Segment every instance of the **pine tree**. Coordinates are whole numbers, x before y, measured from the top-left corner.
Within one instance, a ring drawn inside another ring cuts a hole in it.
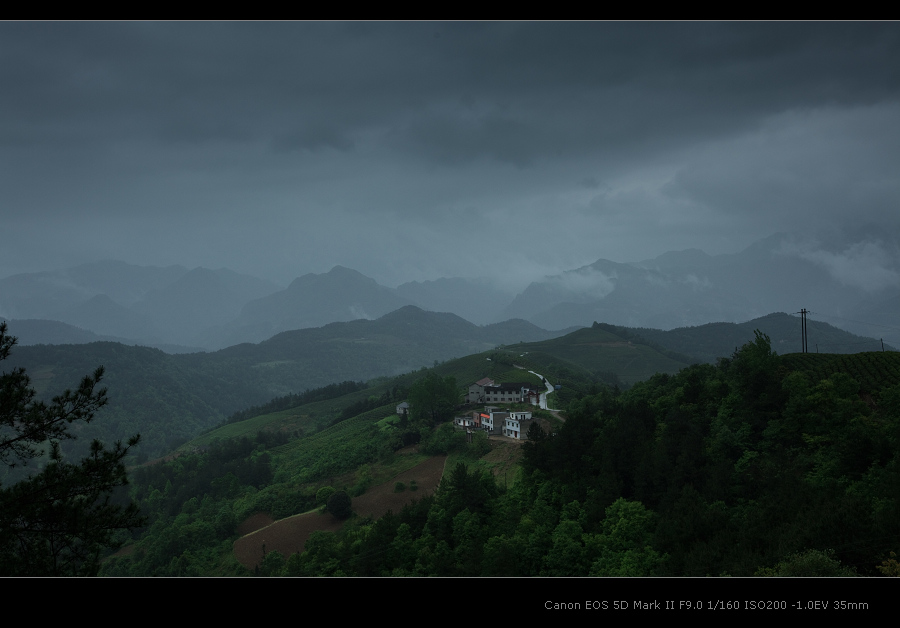
[[[84,378],[76,391],[67,390],[48,404],[38,399],[23,368],[0,374],[0,463],[12,468],[26,467],[47,455],[47,464],[24,479],[8,487],[0,487],[0,576],[76,576],[97,574],[101,552],[113,545],[116,532],[142,525],[136,504],[122,506],[111,502],[113,489],[128,483],[123,459],[140,438],[137,434],[124,446],[119,441],[109,450],[97,440],[92,443],[89,455],[78,463],[65,461],[60,450],[60,441],[76,438],[70,430],[73,423],[88,423],[106,402],[106,389],[98,389],[104,369],[100,366],[93,374]],[[0,324],[0,361],[6,360],[17,339],[7,334],[6,322]]]

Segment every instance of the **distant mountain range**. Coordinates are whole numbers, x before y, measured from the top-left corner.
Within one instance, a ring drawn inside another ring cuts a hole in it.
[[[589,265],[533,281],[523,292],[514,294],[486,279],[443,278],[388,288],[357,271],[339,266],[326,273],[301,275],[284,289],[270,282],[226,270],[142,267],[109,260],[63,270],[16,275],[0,280],[0,317],[63,322],[78,328],[67,336],[69,342],[85,342],[85,332],[176,352],[215,350],[246,342],[257,343],[282,332],[356,320],[374,320],[409,304],[433,312],[450,312],[480,326],[517,318],[548,330],[591,326],[593,322],[661,330],[723,322],[743,322],[774,312],[812,311],[811,318],[823,320],[850,331],[900,346],[900,286],[891,281],[900,269],[887,269],[887,281],[850,281],[836,263],[841,258],[798,248],[792,235],[779,234],[758,242],[737,254],[711,256],[699,250],[672,252],[638,263],[619,263],[601,259]],[[55,325],[42,336],[41,324],[32,321],[28,336],[36,343],[58,342],[64,329]]]
[[[16,275],[0,280],[0,316],[9,319],[37,319],[63,322],[81,329],[70,336],[73,343],[84,330],[105,338],[112,338],[173,351],[200,350],[211,346],[210,336],[215,329],[234,319],[248,301],[270,294],[278,289],[277,284],[224,269],[214,270],[199,268],[189,270],[177,265],[163,268],[137,266],[116,261],[103,261],[62,270]],[[39,325],[33,324],[34,343],[46,342],[39,334]],[[58,326],[53,333],[60,333]]]
[[[465,319],[484,324],[500,322],[498,315],[513,294],[494,291],[486,280],[442,279],[431,282],[411,282],[394,289],[379,285],[376,281],[352,269],[337,266],[327,273],[303,275],[281,290],[276,284],[228,270],[143,267],[107,260],[63,270],[16,275],[0,280],[0,317],[29,323],[21,344],[53,344],[113,340],[155,347],[175,353],[215,350],[246,342],[257,343],[285,331],[320,327],[331,323],[375,319],[410,304],[431,311],[452,312],[455,303]]]

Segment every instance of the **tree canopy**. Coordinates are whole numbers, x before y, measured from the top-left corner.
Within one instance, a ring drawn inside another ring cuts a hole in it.
[[[523,448],[521,476],[502,490],[490,475],[458,465],[446,474],[435,494],[392,515],[330,533],[296,559],[303,575],[416,576],[806,576],[897,575],[897,531],[900,527],[900,364],[888,353],[861,354],[838,362],[805,354],[777,356],[766,334],[762,333],[716,365],[698,364],[673,375],[660,374],[625,391],[603,389],[568,404],[565,423],[552,436],[533,430]],[[448,424],[434,433],[453,431]]]
[[[135,504],[120,505],[112,502],[112,490],[128,483],[123,459],[140,438],[137,434],[124,445],[118,441],[110,450],[97,440],[93,441],[89,455],[76,464],[63,460],[59,442],[75,438],[73,423],[90,423],[97,410],[107,403],[106,390],[99,388],[104,369],[100,366],[92,375],[84,377],[76,391],[67,390],[49,403],[39,400],[24,369],[19,368],[0,374],[0,462],[12,470],[45,460],[41,469],[8,487],[0,486],[0,576],[96,575],[102,550],[113,545],[116,531],[139,526],[142,521]],[[8,335],[6,322],[0,324],[0,362],[8,357],[17,339]]]
[[[433,372],[429,372],[426,376],[416,382],[409,391],[409,401],[413,420],[426,420],[436,423],[452,419],[453,413],[460,397],[460,392],[457,387],[455,378],[451,376],[443,378]]]
[[[344,491],[336,491],[327,498],[326,505],[327,510],[339,519],[347,519],[352,513],[351,497]]]

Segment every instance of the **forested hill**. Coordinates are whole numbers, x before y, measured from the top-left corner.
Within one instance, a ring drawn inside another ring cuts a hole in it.
[[[346,380],[367,380],[376,377],[397,375],[442,361],[481,352],[504,343],[552,338],[565,332],[548,332],[523,321],[510,321],[501,324],[479,327],[453,314],[428,312],[413,306],[406,306],[375,320],[360,320],[329,324],[322,327],[283,332],[259,344],[241,344],[212,353],[176,356],[186,364],[235,377],[247,378],[274,396],[305,389],[311,389]]]
[[[634,336],[627,329],[595,324],[592,328],[580,329],[560,337],[538,342],[522,343],[503,348],[505,352],[524,364],[533,363],[539,368],[549,369],[555,373],[580,372],[583,376],[596,377],[610,384],[617,383],[627,385],[646,379],[657,373],[673,374],[697,360]]]
[[[861,397],[859,383],[846,372],[865,371],[873,358],[881,367],[896,366],[895,354],[848,356],[823,380],[792,368],[791,360],[772,354],[768,340],[761,336],[718,365],[695,365],[672,376],[660,374],[618,395],[608,388],[571,404],[557,437],[534,433],[524,447],[522,479],[506,491],[474,467],[456,467],[434,497],[391,517],[332,532],[285,565],[283,573],[298,575],[595,576],[840,576],[900,574],[894,555],[900,542],[900,376],[893,374]]]
[[[353,517],[338,532],[316,532],[302,553],[291,556],[271,552],[260,566],[260,575],[337,576],[649,576],[882,575],[900,572],[892,553],[900,549],[900,354],[879,352],[850,356],[776,355],[762,334],[716,365],[696,364],[673,374],[658,374],[622,392],[595,383],[580,388],[580,394],[567,405],[565,423],[555,425],[556,437],[534,429],[522,449],[521,467],[495,477],[492,469],[510,456],[495,457],[485,438],[461,445],[436,493],[380,519]],[[295,435],[323,409],[333,413],[340,397],[224,426],[207,450],[143,470],[136,477],[136,491],[154,518],[132,557],[110,562],[103,571],[110,575],[246,573],[231,556],[237,525],[260,509],[280,518],[312,508],[318,490],[333,484],[359,495],[402,460],[392,452],[405,444],[395,424],[393,392],[452,372],[465,377],[477,372],[505,379],[522,374],[498,352],[453,361],[346,395],[346,403],[369,400],[377,406],[315,433]],[[454,448],[454,429],[446,423],[433,429],[410,421],[422,438],[419,456]],[[244,429],[241,438],[226,438],[226,431]]]
[[[108,389],[109,403],[98,412],[95,420],[81,428],[79,439],[63,443],[65,453],[76,458],[85,455],[93,437],[108,444],[141,433],[140,458],[161,456],[220,421],[236,410],[267,401],[273,396],[256,386],[256,382],[237,373],[223,374],[189,364],[157,349],[109,342],[96,342],[80,345],[43,345],[14,347],[3,368],[24,367],[41,398],[48,399],[76,385],[84,375],[103,365],[105,369],[102,385]]]

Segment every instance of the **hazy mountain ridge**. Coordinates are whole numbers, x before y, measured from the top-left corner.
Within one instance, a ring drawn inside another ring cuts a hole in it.
[[[182,345],[207,346],[206,339],[211,330],[236,316],[247,301],[277,290],[277,284],[226,269],[210,270],[201,267],[189,270],[181,266],[145,267],[109,260],[61,270],[14,275],[0,280],[0,315],[12,319],[54,320],[70,324],[104,337],[151,346]]]
[[[867,336],[878,335],[895,344],[900,344],[900,300],[895,269],[887,263],[876,274],[880,283],[865,279],[862,262],[853,249],[833,250],[806,242],[790,234],[777,234],[755,243],[739,253],[710,256],[696,249],[666,253],[651,260],[626,264],[604,260],[532,283],[504,311],[504,316],[518,316],[549,329],[600,321],[616,325],[665,329],[703,325],[713,321],[742,322],[779,311],[795,312],[804,308],[840,327]]]
[[[17,275],[0,280],[0,315],[21,319],[45,319],[63,321],[97,334],[153,346],[172,344],[216,350],[237,344],[262,341],[284,331],[320,327],[328,323],[377,318],[410,304],[434,312],[451,312],[479,326],[516,318],[548,330],[588,326],[595,322],[663,330],[703,325],[712,321],[741,322],[764,316],[773,311],[795,312],[805,307],[812,315],[857,334],[879,337],[900,346],[900,262],[864,247],[846,249],[830,248],[786,234],[775,234],[735,254],[709,255],[697,249],[667,252],[651,260],[624,264],[602,258],[591,264],[532,282],[517,296],[487,279],[443,278],[389,288],[354,270],[337,265],[327,273],[302,275],[285,287],[229,270],[139,267],[119,262],[100,262],[58,271]]]
[[[70,324],[58,321],[34,319],[6,319],[0,318],[8,323],[11,328],[15,329],[19,347],[40,344],[84,344],[92,342],[111,340],[120,342],[125,339],[115,339],[108,337],[101,337],[94,333]]]
[[[251,301],[247,302],[236,319],[226,326],[225,333],[232,338],[242,330],[246,341],[259,342],[278,333],[289,330],[319,327],[334,322],[346,322],[358,319],[376,319],[409,303],[397,295],[389,288],[380,285],[374,280],[352,269],[336,266],[326,274],[307,274],[297,278],[285,289]]]
[[[26,318],[39,319],[72,307],[100,294],[105,294],[112,300],[125,307],[129,307],[138,301],[149,291],[172,282],[188,271],[182,266],[157,267],[141,266],[113,260],[107,260],[59,270],[18,274],[0,279],[0,315],[12,318]]]
[[[163,335],[161,321],[145,314],[117,303],[103,292],[82,302],[58,312],[54,318],[83,329],[102,330],[102,335],[120,338],[130,338],[147,345],[161,343]]]
[[[493,282],[487,279],[469,279],[457,277],[449,278],[443,277],[435,280],[420,282],[409,282],[399,285],[396,289],[397,294],[406,299],[412,304],[426,310],[446,312],[453,312],[465,319],[479,325],[494,323],[503,320],[503,311],[515,296],[514,292],[500,288]]]
[[[204,348],[193,346],[177,345],[161,342],[150,342],[138,343],[132,338],[104,335],[99,335],[93,332],[68,323],[54,320],[36,319],[6,319],[0,316],[0,320],[5,320],[11,328],[16,329],[17,342],[18,346],[46,345],[78,345],[99,342],[109,342],[132,346],[137,345],[159,350],[171,354],[191,353],[202,352]]]
[[[209,346],[215,330],[227,324],[237,317],[247,302],[269,294],[278,287],[270,282],[224,269],[212,270],[199,267],[185,273],[174,282],[148,292],[141,301],[135,304],[134,309],[155,322],[158,327],[165,330],[167,340],[178,344]]]
[[[407,305],[433,311],[450,311],[454,304],[474,318],[496,325],[501,303],[512,295],[492,291],[489,282],[456,278],[420,283],[412,282],[397,289],[388,288],[354,270],[339,266],[326,273],[302,275],[283,289],[262,280],[225,269],[143,268],[117,262],[103,262],[76,269],[21,275],[0,280],[0,312],[23,313],[9,318],[58,320],[106,338],[154,346],[177,345],[215,350],[243,343],[258,343],[284,331],[322,327],[330,323],[365,319],[374,320]],[[135,287],[126,295],[121,288],[128,273],[135,273]],[[93,268],[101,278],[87,281],[82,275]],[[524,334],[546,333],[530,324],[522,329]],[[108,295],[128,296],[128,307]],[[74,342],[82,342],[75,333],[68,337]],[[91,290],[104,290],[93,295]]]

